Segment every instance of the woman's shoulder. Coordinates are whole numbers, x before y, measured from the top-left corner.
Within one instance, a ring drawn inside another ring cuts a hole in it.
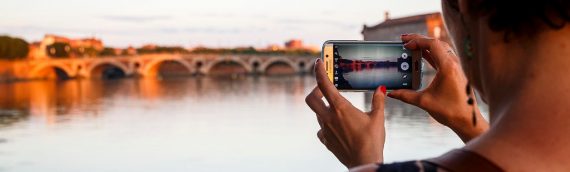
[[[381,164],[372,164],[359,167],[351,169],[350,171],[353,172],[437,172],[446,171],[438,166],[438,165],[427,161],[419,160],[415,160],[413,161],[397,162],[393,163]]]
[[[396,172],[394,171],[403,172],[433,172],[442,171],[444,170],[437,165],[426,161],[420,160],[415,160],[417,161],[395,162],[397,163],[386,164],[382,164],[377,168],[376,172]]]
[[[423,160],[419,160],[382,164],[373,164],[359,167],[349,170],[356,172],[417,172],[421,171],[424,172],[449,171],[476,172],[480,171],[497,172],[505,171],[488,159],[474,152],[464,149],[456,149],[446,153],[440,157]]]

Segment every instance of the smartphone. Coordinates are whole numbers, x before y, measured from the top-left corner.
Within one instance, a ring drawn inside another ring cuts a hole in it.
[[[386,86],[387,90],[407,89],[418,90],[421,86],[422,71],[423,65],[421,51],[411,51],[405,48],[402,42],[370,41],[350,41],[333,40],[324,42],[322,52],[322,59],[324,63],[328,77],[339,91],[372,91],[381,85]]]

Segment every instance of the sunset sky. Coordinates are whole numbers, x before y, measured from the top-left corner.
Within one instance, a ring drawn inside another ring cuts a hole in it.
[[[440,11],[440,1],[434,0],[291,0],[190,0],[96,0],[25,0],[9,1],[5,0],[0,7],[0,34],[21,37],[29,41],[38,41],[47,33],[58,34],[71,37],[88,37],[93,36],[101,38],[106,45],[119,47],[138,46],[148,43],[154,43],[164,45],[178,45],[188,47],[201,45],[216,47],[254,46],[261,47],[271,44],[281,44],[286,40],[294,38],[303,39],[306,44],[318,46],[324,41],[330,39],[362,39],[360,32],[364,24],[373,25],[383,21],[385,11],[390,11],[392,17],[398,17]]]

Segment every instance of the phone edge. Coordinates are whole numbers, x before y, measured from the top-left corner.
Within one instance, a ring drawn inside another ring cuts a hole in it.
[[[327,65],[325,57],[326,52],[325,50],[325,46],[330,43],[333,47],[335,42],[336,43],[338,42],[343,43],[390,43],[403,44],[403,42],[401,41],[376,41],[354,40],[328,40],[323,43],[321,51],[321,59],[325,64],[325,68],[329,79],[334,85],[333,73],[334,67],[333,69],[334,61],[328,65]],[[419,62],[419,71],[413,71],[413,78],[417,78],[417,80],[413,79],[412,82],[412,89],[410,90],[418,90],[422,87],[423,71],[423,66],[424,66],[422,54],[422,50],[420,50],[417,56],[415,56]],[[372,92],[375,90],[351,90],[339,89],[335,86],[339,92]],[[412,69],[415,69],[415,63],[412,63]],[[389,90],[386,90],[389,92],[393,90],[393,89]]]

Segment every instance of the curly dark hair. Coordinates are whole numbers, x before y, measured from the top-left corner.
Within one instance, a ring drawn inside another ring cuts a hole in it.
[[[534,34],[540,30],[543,23],[544,24],[553,29],[560,29],[564,27],[567,22],[570,22],[570,0],[542,0],[538,1],[524,0],[482,0],[479,6],[480,12],[489,15],[489,28],[495,31],[504,31],[507,35],[511,33],[516,34]]]
[[[495,0],[472,0],[473,5],[471,5],[473,11],[479,15],[482,16],[488,17],[488,24],[491,30],[498,32],[504,32],[506,41],[512,35],[522,36],[526,35],[531,36],[536,34],[545,29],[562,29],[570,20],[570,0]],[[458,8],[457,0],[447,0],[453,8]]]

